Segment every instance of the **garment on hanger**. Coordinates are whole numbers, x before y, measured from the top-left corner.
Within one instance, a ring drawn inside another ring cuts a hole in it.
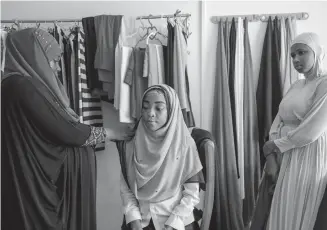
[[[71,51],[70,60],[70,70],[72,94],[71,99],[71,105],[75,112],[80,116],[80,108],[79,101],[80,97],[79,90],[79,80],[76,67],[76,59],[77,53],[75,47],[75,43],[74,41],[76,37],[72,31],[71,34],[68,36],[67,41],[69,42]]]
[[[104,86],[103,88],[108,94],[109,101],[114,98],[115,74],[115,49],[119,38],[121,25],[122,17],[121,15],[113,16],[115,15],[100,15],[95,17],[94,16],[94,21],[97,43],[97,47],[95,55],[94,66],[98,71],[99,81],[103,82]]]
[[[64,88],[67,94],[67,79],[66,74],[65,61],[65,57],[66,56],[62,55],[61,59],[59,63],[60,69],[61,69],[60,72],[62,78],[62,82],[64,86]],[[55,26],[56,34],[57,37],[59,39],[57,40],[62,51],[63,55],[64,53],[64,46],[63,42],[64,36],[63,36],[64,34],[61,28],[57,25]]]
[[[163,49],[162,45],[152,44],[147,44],[145,57],[144,61],[143,72],[143,77],[147,77],[148,79],[148,87],[159,84],[164,84],[165,73],[164,66],[164,62]]]
[[[134,48],[130,60],[129,67],[126,74],[124,82],[130,86],[131,88],[131,95],[130,100],[131,114],[132,118],[137,121],[141,116],[142,100],[142,96],[148,86],[148,79],[143,77],[143,67],[144,61],[145,49],[138,48]]]
[[[167,55],[165,58],[165,67],[166,65],[165,72],[165,83],[173,88],[174,88],[174,82],[173,78],[174,74],[173,73],[174,69],[173,65],[174,67],[174,38],[175,34],[174,31],[174,27],[170,24],[172,23],[167,22],[168,37],[167,40]]]
[[[83,28],[85,35],[85,59],[86,71],[86,75],[89,76],[88,80],[88,87],[92,90],[96,89],[94,88],[102,89],[102,85],[100,81],[99,80],[98,73],[94,66],[95,52],[96,54],[97,46],[96,35],[94,21],[94,17],[85,17],[87,18],[82,18],[82,22]]]
[[[188,55],[187,44],[187,39],[186,35],[176,22],[174,29],[174,34],[173,57],[173,84],[176,91],[179,97],[181,104],[184,120],[188,127],[194,127],[195,125],[191,104],[189,96],[189,84],[187,68],[187,59]]]
[[[90,125],[97,127],[103,127],[103,120],[102,111],[101,100],[99,96],[93,96],[92,91],[87,84],[87,80],[88,76],[86,74],[85,61],[85,57],[84,53],[85,47],[84,41],[85,35],[79,28],[77,33],[78,39],[78,63],[77,63],[80,82],[81,88],[80,86],[81,101],[80,105],[82,118],[82,123]],[[96,145],[95,151],[101,151],[105,149],[105,143]]]

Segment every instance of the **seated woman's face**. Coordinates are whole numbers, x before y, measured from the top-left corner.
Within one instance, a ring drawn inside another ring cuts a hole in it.
[[[147,93],[144,98],[142,106],[142,118],[144,123],[147,127],[149,129],[153,131],[155,131],[159,129],[164,126],[167,120],[168,116],[167,106],[165,98],[163,94],[155,90],[152,90]]]

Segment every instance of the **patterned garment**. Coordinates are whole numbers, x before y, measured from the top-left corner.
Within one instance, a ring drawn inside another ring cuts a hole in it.
[[[97,97],[91,95],[91,91],[87,85],[87,79],[85,61],[85,51],[84,36],[85,38],[84,32],[79,29],[77,34],[78,44],[78,64],[79,84],[79,88],[80,98],[79,102],[80,114],[80,122],[89,125],[97,127],[103,127],[103,120],[101,102],[101,98]],[[95,151],[101,151],[105,149],[105,142],[96,145]]]

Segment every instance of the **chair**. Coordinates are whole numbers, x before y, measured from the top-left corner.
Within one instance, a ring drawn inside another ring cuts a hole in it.
[[[201,162],[203,166],[203,173],[205,177],[205,185],[203,189],[200,189],[200,197],[201,201],[195,208],[202,210],[202,218],[198,221],[201,221],[200,226],[200,230],[208,230],[210,225],[213,207],[214,201],[215,176],[215,146],[213,141],[207,138],[204,138],[198,135],[194,135],[194,132],[205,134],[211,134],[207,131],[199,128],[195,128],[190,131],[193,138],[197,144]],[[205,154],[203,155],[200,154]]]

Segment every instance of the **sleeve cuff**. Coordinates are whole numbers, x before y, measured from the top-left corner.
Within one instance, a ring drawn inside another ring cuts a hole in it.
[[[185,230],[185,226],[183,220],[178,216],[173,214],[172,213],[166,222],[165,225],[171,226],[173,228],[179,230]]]
[[[133,210],[129,211],[129,212],[125,214],[126,220],[126,224],[128,224],[133,221],[136,220],[142,220],[141,215],[139,211],[140,210]]]
[[[296,146],[292,143],[291,142],[287,136],[284,137],[279,139],[274,140],[274,142],[280,151],[282,153],[286,152],[291,149],[295,148]]]

